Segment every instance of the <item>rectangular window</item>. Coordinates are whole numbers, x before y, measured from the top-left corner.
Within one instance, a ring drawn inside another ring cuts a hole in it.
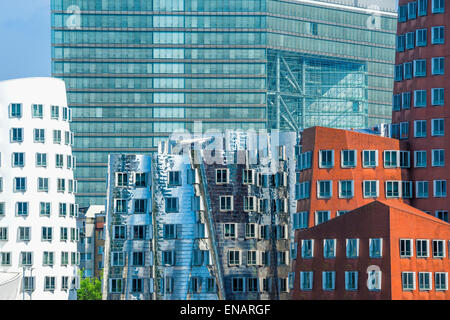
[[[324,271],[322,274],[323,290],[335,290],[335,272],[333,271]]]
[[[8,228],[6,227],[0,227],[0,241],[8,241]]]
[[[399,52],[403,52],[405,49],[405,42],[406,40],[405,35],[398,35],[396,39],[396,50]]]
[[[381,258],[382,256],[382,238],[371,238],[373,239],[369,239],[369,254],[370,258]]]
[[[431,120],[432,128],[432,136],[442,136],[445,134],[444,131],[444,119],[433,119]]]
[[[228,253],[228,262],[229,266],[236,266],[240,265],[240,251],[238,250],[229,250]]]
[[[14,179],[14,192],[25,192],[26,190],[26,178],[24,177],[17,177],[15,178]]]
[[[414,162],[414,166],[418,168],[423,167],[423,168],[427,166],[427,158],[426,151],[414,151],[414,158],[415,158]]]
[[[432,105],[435,106],[443,106],[444,104],[444,88],[432,88]]]
[[[445,10],[445,0],[432,0],[432,12],[433,14],[438,13],[443,13]]]
[[[426,137],[426,120],[415,120],[414,123],[414,136],[415,138]]]
[[[10,117],[13,118],[21,118],[22,116],[22,104],[18,103],[11,103],[10,106]]]
[[[332,196],[332,181],[317,181],[317,198],[321,199],[325,199],[333,197]]]
[[[323,150],[319,151],[319,168],[332,168],[334,165],[334,150]]]
[[[401,122],[400,125],[400,132],[399,139],[408,139],[409,137],[409,122]],[[402,151],[401,150],[400,155],[402,155]]]
[[[57,181],[57,192],[64,193],[65,191],[65,179],[62,179],[58,178]]]
[[[256,210],[256,197],[252,196],[245,196],[244,199],[244,212],[255,212]]]
[[[174,251],[162,251],[162,263],[163,265],[174,266],[176,263],[176,252]]]
[[[387,168],[395,168],[399,166],[399,151],[384,151],[384,167]]]
[[[426,107],[427,105],[427,91],[425,90],[415,90],[414,93],[414,106],[417,107]]]
[[[23,142],[24,129],[22,128],[12,128],[11,131],[11,142],[16,142],[18,143]]]
[[[179,212],[179,201],[178,197],[169,197],[171,198],[166,198],[165,201],[166,212],[169,213],[174,213]]]
[[[128,174],[126,173],[116,172],[116,180],[115,178],[116,183],[116,187],[124,187],[128,186]]]
[[[53,130],[53,143],[56,144],[60,144],[61,142],[61,130]]]
[[[402,94],[396,94],[394,95],[393,96],[393,111],[399,111],[401,109],[402,103]]]
[[[293,220],[293,225],[294,229],[301,229],[308,228],[309,218],[309,213],[308,211],[304,211],[304,212],[295,213],[293,216],[294,222]]]
[[[416,181],[416,198],[428,198],[429,194],[428,189],[429,184],[428,181]]]
[[[43,266],[53,266],[54,262],[54,254],[55,253],[51,252],[44,251],[43,254]]]
[[[44,241],[52,241],[52,232],[53,228],[51,227],[42,227],[42,235],[41,240]]]
[[[433,181],[434,189],[434,197],[446,197],[447,193],[446,186],[446,180],[435,180]]]
[[[59,119],[59,106],[53,106],[52,104],[51,109],[51,118],[54,119]]]
[[[34,129],[34,142],[41,143],[45,143],[45,129]]]
[[[445,150],[443,149],[433,149],[432,152],[432,166],[437,167],[443,167],[445,164]]]
[[[168,181],[169,186],[181,186],[181,172],[179,171],[169,171],[168,175],[169,177],[169,183]]]
[[[448,290],[448,273],[446,272],[435,272],[435,288],[437,291],[441,291]]]
[[[414,60],[414,77],[425,77],[426,75],[426,60],[424,59],[420,59],[422,60]]]
[[[125,240],[126,238],[126,226],[120,225],[117,225],[113,226],[113,239],[116,240]]]
[[[418,47],[422,47],[427,45],[427,29],[419,29],[417,30],[416,31],[416,46]]]
[[[341,153],[341,166],[344,168],[352,168],[356,167],[357,163],[356,154],[356,150],[342,150]]]
[[[134,213],[137,214],[145,214],[147,211],[147,199],[135,199],[134,202]],[[165,210],[168,212],[170,211]]]
[[[244,290],[244,278],[232,278],[232,292],[243,292]]]
[[[246,223],[245,228],[245,238],[248,239],[253,239],[257,238],[257,235],[258,225],[254,223]]]
[[[28,214],[28,202],[17,202],[16,205],[16,214],[19,216],[27,216]]]
[[[33,263],[33,253],[31,252],[21,252],[20,255],[20,265],[23,266],[31,266]]]
[[[429,240],[416,240],[416,250],[417,258],[425,258],[429,257]]]
[[[410,32],[406,33],[406,49],[413,49],[415,46],[415,32]]]
[[[405,5],[399,6],[398,11],[399,13],[398,18],[398,22],[405,22],[407,21],[408,11],[408,6],[407,4]]]
[[[437,218],[442,220],[446,222],[449,222],[449,218],[448,211],[444,210],[437,210],[435,213],[435,215]]]
[[[1,252],[0,255],[0,265],[3,266],[10,266],[11,264],[11,252]]]
[[[437,27],[432,27],[431,31],[432,39],[432,44],[444,44],[445,40],[444,36],[445,30],[444,26],[435,26]]]
[[[412,181],[402,181],[401,189],[402,193],[402,198],[407,199],[412,198]]]
[[[310,239],[305,239],[307,240],[301,240],[301,248],[302,258],[305,259],[309,259],[314,257],[314,240]]]
[[[445,62],[445,58],[443,57],[434,57],[436,58],[432,58],[432,75],[442,75],[444,74]]]
[[[358,290],[358,271],[345,271],[345,287],[347,291],[351,291]]]
[[[55,277],[46,276],[45,279],[44,291],[54,291],[55,289]]]
[[[402,81],[403,79],[403,65],[401,64],[399,65],[395,65],[395,69],[394,80],[398,82],[398,81]]]
[[[13,153],[12,156],[12,166],[15,167],[24,167],[25,165],[25,153]]]
[[[324,239],[324,248],[323,250],[324,254],[324,258],[330,259],[331,258],[336,258],[336,239]]]
[[[47,154],[45,153],[36,153],[36,167],[46,167],[47,165]]]
[[[300,274],[300,289],[304,291],[308,290],[312,290],[313,282],[313,272],[311,271],[301,271]]]
[[[354,195],[354,181],[352,180],[342,180],[344,181],[339,181],[339,197],[348,199],[353,197]]]
[[[433,240],[432,243],[433,254],[433,258],[444,258],[446,253],[446,249],[445,247],[446,241],[444,240]]]
[[[408,5],[408,19],[416,19],[417,15],[417,2],[409,2]]]
[[[254,184],[254,180],[255,172],[253,169],[244,169],[243,172],[243,184],[246,185]]]
[[[48,192],[48,178],[40,178],[39,176],[38,181],[38,192]]]
[[[29,241],[30,239],[31,227],[19,227],[18,230],[18,235],[19,241]]]
[[[41,104],[32,104],[32,117],[35,118],[43,118],[43,105]]]
[[[366,168],[372,168],[377,167],[378,163],[378,150],[364,150],[363,153],[363,167]]]
[[[223,212],[233,211],[233,196],[220,196],[220,211]]]
[[[236,238],[236,224],[232,223],[225,223],[224,226],[224,238],[227,239],[232,239]]]
[[[110,293],[122,293],[123,291],[123,279],[110,279]]]
[[[357,258],[359,255],[359,239],[347,239],[346,242],[346,254],[347,258]]]
[[[329,220],[330,220],[330,211],[316,211],[316,225],[323,223]]]
[[[406,92],[402,93],[402,109],[410,109],[411,105],[411,92]]]
[[[402,272],[402,287],[404,291],[408,291],[415,290],[415,272]]]
[[[408,151],[401,151],[399,152],[400,158],[400,167],[403,168],[409,168],[410,166],[410,152]]]
[[[229,170],[227,169],[216,169],[216,184],[228,184],[229,182]]]

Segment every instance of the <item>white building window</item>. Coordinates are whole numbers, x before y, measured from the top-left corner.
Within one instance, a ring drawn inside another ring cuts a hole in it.
[[[416,250],[417,258],[425,258],[429,257],[429,240],[422,240],[418,239],[420,240],[416,240]]]
[[[413,256],[413,240],[411,239],[400,239],[400,245],[399,243],[400,249],[400,257],[403,258],[408,258]]]
[[[339,197],[348,199],[353,197],[354,195],[354,181],[352,180],[342,180],[344,181],[339,181]]]
[[[356,167],[357,163],[357,155],[356,150],[342,150],[341,153],[341,167],[344,168],[352,168]]]
[[[334,150],[320,150],[319,153],[319,168],[332,168],[334,165]]]
[[[403,291],[410,291],[415,290],[416,287],[415,272],[402,272],[402,285]]]
[[[448,273],[446,272],[435,272],[435,290],[438,291],[443,291],[448,290]]]

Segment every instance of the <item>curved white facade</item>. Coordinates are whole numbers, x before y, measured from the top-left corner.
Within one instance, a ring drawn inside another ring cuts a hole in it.
[[[27,78],[0,82],[0,272],[17,272],[25,276],[25,295],[21,286],[17,299],[72,299],[77,297],[74,288],[78,283],[77,268],[79,257],[77,251],[78,231],[76,227],[76,217],[78,210],[75,201],[76,184],[74,180],[73,167],[75,162],[72,156],[73,137],[69,128],[70,114],[67,104],[65,85],[63,81],[51,78]],[[27,277],[34,277],[33,284]]]

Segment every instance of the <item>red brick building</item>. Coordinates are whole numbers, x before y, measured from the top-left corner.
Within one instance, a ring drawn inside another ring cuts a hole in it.
[[[450,229],[449,224],[398,201],[374,201],[346,214],[316,226],[296,232],[297,253],[294,262],[295,275],[291,293],[293,299],[391,299],[395,300],[428,299],[436,300],[443,299],[450,299],[448,288],[448,273],[450,269],[449,251]]]
[[[294,229],[299,229],[311,227],[376,200],[388,200],[409,199],[412,195],[412,183],[406,180],[402,182],[402,177],[407,175],[406,171],[410,164],[409,151],[400,151],[400,144],[399,140],[361,132],[320,127],[314,127],[304,130],[302,137],[302,147],[299,164],[296,189],[297,205],[297,211],[293,220]]]
[[[450,174],[448,169],[450,140],[447,138],[450,131],[450,124],[448,106],[450,99],[450,57],[450,33],[447,29],[450,25],[450,9],[448,1],[440,0],[421,0],[417,1],[399,0],[399,20],[397,34],[397,52],[396,57],[392,125],[393,137],[405,140],[406,144],[411,152],[411,162],[410,179],[414,181],[414,194],[410,204],[448,222],[448,212],[450,205],[450,200],[447,193],[447,184]]]

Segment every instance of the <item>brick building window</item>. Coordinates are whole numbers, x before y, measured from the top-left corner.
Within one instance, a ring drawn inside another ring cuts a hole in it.
[[[314,254],[314,240],[312,239],[305,239],[301,241],[302,258],[304,259],[308,259],[313,258]]]
[[[366,168],[373,168],[378,166],[378,150],[364,150],[363,153],[363,167]]]
[[[431,278],[432,274],[431,272],[420,272],[418,273],[419,281],[419,290],[424,291],[428,291],[432,289],[432,282]]]
[[[341,153],[341,166],[344,168],[352,168],[356,167],[357,163],[357,157],[356,150],[342,150]]]
[[[369,239],[369,254],[370,258],[381,258],[382,256],[382,238],[371,238],[373,239]]]
[[[333,197],[332,196],[332,181],[330,180],[326,181],[317,181],[317,198],[321,199],[325,199]]]
[[[348,291],[353,291],[358,290],[358,271],[345,271],[345,289]]]
[[[448,273],[446,272],[436,272],[435,275],[435,288],[437,291],[441,291],[448,290]]]
[[[336,275],[335,271],[324,271],[322,274],[322,280],[323,290],[327,290],[325,291],[331,290],[335,290],[335,275]]]
[[[308,290],[312,290],[313,282],[313,272],[311,271],[301,271],[300,274],[300,289],[304,291]]]
[[[347,258],[357,258],[359,255],[359,239],[347,239],[346,242],[346,254]]]
[[[328,258],[328,259],[337,257],[336,256],[336,239],[324,239],[324,249],[323,247],[324,258]]]
[[[332,168],[334,165],[334,150],[320,150],[319,153],[319,168]]]
[[[234,210],[233,209],[233,196],[220,196],[220,211],[225,212]]]

